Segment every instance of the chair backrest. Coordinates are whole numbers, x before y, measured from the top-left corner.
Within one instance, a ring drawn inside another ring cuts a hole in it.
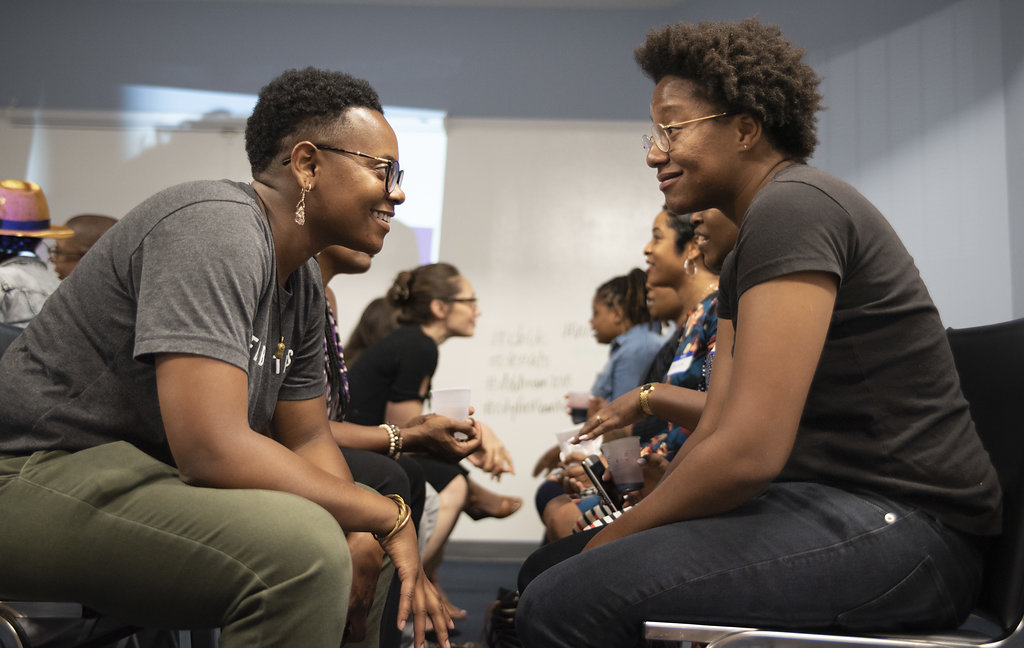
[[[21,333],[22,329],[4,323],[0,323],[0,356],[2,356],[4,352],[11,342]]]
[[[1024,493],[1021,476],[1024,465],[1024,318],[1008,322],[971,328],[946,330],[963,392],[970,405],[971,414],[980,437],[997,471],[1004,495],[1003,533],[996,541],[987,557],[985,578],[979,608],[989,614],[1007,630],[1013,630],[1024,617]]]

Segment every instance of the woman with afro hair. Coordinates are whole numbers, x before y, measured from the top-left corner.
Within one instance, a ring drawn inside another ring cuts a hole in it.
[[[654,83],[646,161],[654,170],[669,209],[678,213],[717,208],[740,227],[738,241],[721,270],[717,354],[703,417],[656,488],[613,523],[539,550],[523,566],[516,626],[525,647],[630,646],[639,644],[644,620],[653,620],[817,630],[881,631],[953,628],[966,617],[978,592],[985,539],[1000,531],[1001,493],[993,467],[975,432],[939,315],[910,256],[882,214],[851,186],[805,163],[816,145],[817,76],[778,29],[751,19],[738,23],[678,24],[651,31],[635,58]],[[599,409],[580,434],[594,437],[652,414],[671,421],[682,403],[677,387],[659,384],[640,387]]]

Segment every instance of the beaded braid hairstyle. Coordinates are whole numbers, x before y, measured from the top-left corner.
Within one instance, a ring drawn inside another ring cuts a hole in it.
[[[398,274],[387,294],[387,299],[396,312],[396,321],[400,324],[423,325],[432,321],[436,318],[431,310],[431,302],[436,299],[447,302],[456,297],[461,287],[458,280],[461,275],[455,266],[444,262],[439,262],[418,267]]]
[[[595,299],[600,301],[610,308],[620,308],[625,317],[634,325],[646,323],[653,325],[646,303],[647,293],[646,285],[647,281],[646,273],[638,268],[634,268],[626,275],[616,277],[602,284],[595,293]]]
[[[649,31],[645,43],[635,50],[635,59],[645,74],[657,83],[668,76],[690,80],[696,84],[715,111],[750,114],[762,122],[767,141],[791,159],[803,162],[812,155],[818,142],[816,135],[817,111],[821,109],[821,96],[817,90],[820,79],[811,67],[802,61],[805,51],[783,38],[777,26],[761,24],[755,17],[739,22],[704,22],[693,24],[678,23]]]

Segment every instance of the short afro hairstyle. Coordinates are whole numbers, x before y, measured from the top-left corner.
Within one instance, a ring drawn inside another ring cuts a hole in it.
[[[722,22],[702,22],[696,25],[680,23],[649,31],[645,43],[635,50],[635,59],[646,75],[657,83],[669,75],[692,81],[703,90],[706,99],[719,110],[735,113],[747,113],[761,119],[768,142],[792,159],[803,161],[813,153],[818,141],[816,135],[817,111],[821,109],[822,96],[817,91],[820,79],[811,67],[802,61],[805,51],[794,46],[783,38],[777,26],[763,25],[754,17],[738,23]]]
[[[288,70],[262,88],[252,115],[248,118],[245,135],[246,149],[252,172],[254,176],[268,169],[289,137],[301,135],[297,142],[311,135],[327,135],[327,131],[346,110],[355,107],[363,107],[383,112],[378,95],[368,82],[344,73],[307,67],[301,70]]]

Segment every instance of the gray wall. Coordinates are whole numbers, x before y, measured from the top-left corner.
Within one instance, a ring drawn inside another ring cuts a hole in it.
[[[887,32],[954,4],[954,0],[860,0],[853,2],[825,0],[734,1],[726,4],[715,0],[680,2],[670,10],[485,9],[339,5],[300,2],[233,2],[138,0],[3,0],[3,37],[0,42],[0,105],[45,108],[120,109],[120,86],[134,84],[252,93],[282,69],[311,64],[334,67],[370,79],[386,103],[446,110],[452,117],[602,119],[646,118],[648,86],[632,62],[632,51],[649,28],[677,20],[738,19],[754,14],[783,26],[786,34],[813,53],[820,48],[853,48],[874,34]]]

